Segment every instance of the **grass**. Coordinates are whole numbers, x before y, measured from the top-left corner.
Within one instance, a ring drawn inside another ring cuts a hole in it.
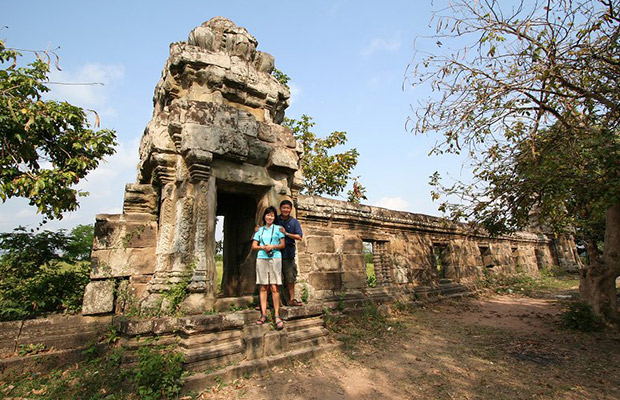
[[[370,287],[375,287],[376,285],[376,275],[374,265],[373,263],[366,263],[366,269],[367,285]]]
[[[138,352],[138,364],[133,366],[123,364],[125,353],[124,348],[113,346],[99,355],[96,345],[83,352],[91,358],[78,363],[66,369],[56,369],[46,373],[28,372],[8,375],[0,380],[0,398],[55,400],[55,399],[132,400],[148,400],[176,398],[181,389],[180,382],[183,365],[183,359],[181,354],[157,347],[153,348],[144,345]]]
[[[216,259],[216,271],[217,277],[216,275],[216,280],[218,287],[218,291],[222,290],[221,289],[221,287],[223,272],[223,260],[220,259]]]
[[[540,297],[552,292],[556,294],[560,294],[572,291],[579,287],[579,279],[578,275],[563,273],[553,269],[545,269],[540,271],[540,275],[537,277],[530,276],[524,273],[519,273],[512,275],[496,274],[485,271],[485,276],[476,283],[479,288],[487,289],[499,294],[509,294],[518,293],[532,297]]]

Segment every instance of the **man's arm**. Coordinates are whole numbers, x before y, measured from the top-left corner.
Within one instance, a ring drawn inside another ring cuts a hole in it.
[[[290,233],[289,233],[284,230],[283,232],[285,236],[293,239],[297,241],[301,240],[302,238],[302,236],[298,234]],[[283,227],[282,229],[284,229]]]

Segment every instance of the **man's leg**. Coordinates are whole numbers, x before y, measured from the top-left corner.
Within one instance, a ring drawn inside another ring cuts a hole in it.
[[[284,281],[286,290],[285,290],[287,298],[287,305],[291,306],[294,305],[300,305],[296,302],[292,300],[296,300],[295,295],[295,286],[297,274],[297,268],[295,263],[295,259],[283,259],[283,265]]]

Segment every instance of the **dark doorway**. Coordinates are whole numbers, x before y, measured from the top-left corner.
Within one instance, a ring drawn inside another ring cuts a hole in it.
[[[223,192],[218,191],[216,215],[223,218],[223,267],[221,283],[220,296],[225,297],[236,297],[253,294],[255,287],[255,254],[251,251],[252,237],[254,233],[257,200],[251,196],[242,194]]]

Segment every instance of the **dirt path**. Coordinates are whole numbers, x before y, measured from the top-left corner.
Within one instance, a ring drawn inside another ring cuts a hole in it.
[[[557,301],[505,295],[481,299],[460,299],[394,313],[380,328],[380,332],[368,333],[379,328],[368,326],[347,331],[344,349],[305,363],[296,361],[289,367],[272,369],[260,377],[256,376],[211,388],[200,395],[200,399],[315,399],[319,400],[346,399],[582,399],[620,399],[620,333],[577,333],[559,329],[557,316],[562,308]]]

